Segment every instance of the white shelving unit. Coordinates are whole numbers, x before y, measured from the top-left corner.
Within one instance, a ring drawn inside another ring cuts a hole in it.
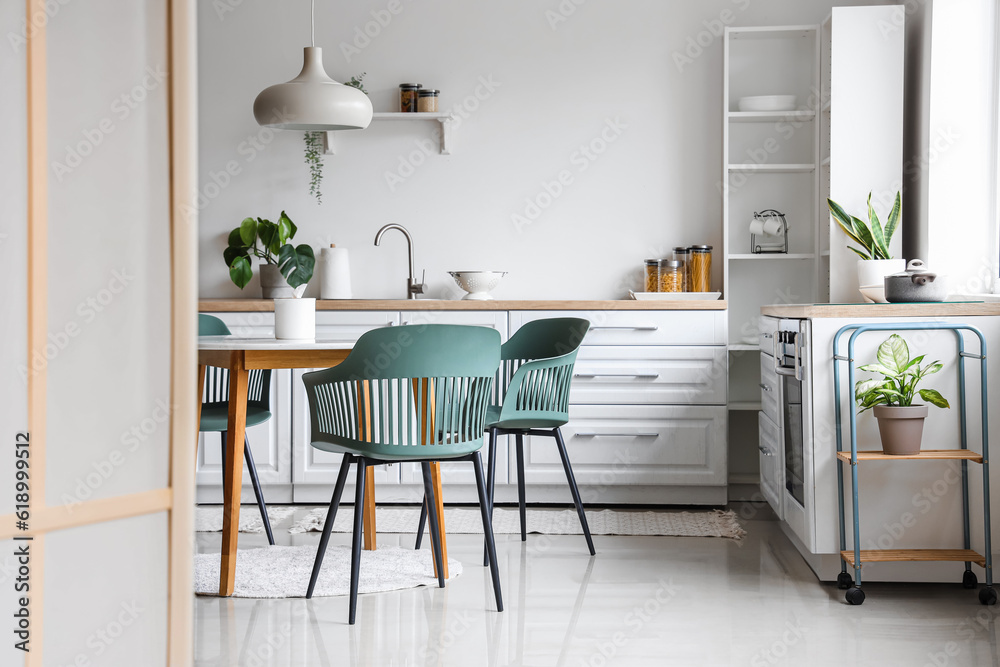
[[[437,122],[440,126],[439,152],[443,155],[451,155],[451,143],[456,117],[452,112],[418,112],[414,113],[402,112],[375,112],[372,123],[387,121],[418,122]],[[324,135],[324,154],[335,154],[335,131],[326,131]]]

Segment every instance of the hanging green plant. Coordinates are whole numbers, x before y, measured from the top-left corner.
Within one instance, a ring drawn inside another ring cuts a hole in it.
[[[323,176],[323,165],[324,143],[323,132],[319,131],[304,132],[305,154],[305,162],[309,168],[310,178],[309,193],[315,197],[318,204],[322,203],[321,185]],[[345,85],[353,87],[368,95],[363,85],[363,79],[367,73],[363,72],[359,75],[353,76]]]

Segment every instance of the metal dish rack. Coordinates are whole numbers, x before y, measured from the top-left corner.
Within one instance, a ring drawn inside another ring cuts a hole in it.
[[[837,579],[838,587],[846,590],[846,600],[853,605],[861,605],[866,597],[861,587],[861,566],[865,562],[912,561],[947,561],[964,562],[963,588],[977,588],[978,580],[971,568],[973,562],[985,568],[986,586],[979,590],[979,601],[985,605],[996,604],[998,592],[993,588],[992,571],[990,509],[990,488],[988,450],[987,349],[985,337],[979,329],[963,324],[913,322],[860,325],[846,325],[835,334],[833,345],[835,405],[840,528],[841,572]],[[847,362],[849,390],[852,397],[855,384],[854,349],[857,336],[870,331],[927,331],[931,330],[953,330],[957,342],[961,448],[948,450],[923,450],[913,455],[887,455],[879,451],[857,451],[857,414],[851,401],[850,419],[850,452],[843,450],[840,374],[841,362]],[[940,460],[957,460],[961,462],[964,541],[964,549],[918,549],[862,550],[860,546],[858,464],[865,461],[902,459]],[[980,360],[982,454],[968,449],[966,373],[965,359]],[[972,550],[969,508],[968,462],[981,463],[983,474],[984,531],[984,556]],[[845,463],[851,466],[853,502],[853,550],[847,550],[843,470]],[[980,346],[978,354],[965,351],[964,330],[978,336]],[[840,337],[851,330],[846,357],[839,353]],[[847,572],[848,564],[854,568],[854,578]]]

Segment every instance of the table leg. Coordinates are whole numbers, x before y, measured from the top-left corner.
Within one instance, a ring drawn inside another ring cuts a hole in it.
[[[373,466],[366,469],[366,481],[363,506],[364,512],[363,530],[364,534],[364,550],[376,551],[375,483]],[[370,440],[372,427],[371,414],[371,402],[370,385],[368,381],[362,381],[358,383],[359,399],[359,436],[361,440],[366,441]]]
[[[223,529],[221,563],[220,596],[231,596],[234,589],[237,553],[243,462],[243,448],[246,424],[246,411],[248,391],[248,371],[245,369],[243,355],[234,353],[232,363],[229,370],[228,435],[226,446]]]
[[[198,425],[198,430],[195,436],[195,440],[196,444],[200,435],[200,420],[202,408],[202,399],[204,391],[207,369],[207,365],[199,365],[197,400],[196,425]],[[195,448],[196,466],[197,467],[198,449],[197,444]]]

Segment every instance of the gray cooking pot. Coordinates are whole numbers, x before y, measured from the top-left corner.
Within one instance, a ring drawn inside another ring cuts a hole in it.
[[[906,271],[889,275],[884,278],[885,299],[891,303],[916,302],[943,302],[948,296],[946,281],[935,273],[928,270],[922,260],[914,259],[908,262]]]

